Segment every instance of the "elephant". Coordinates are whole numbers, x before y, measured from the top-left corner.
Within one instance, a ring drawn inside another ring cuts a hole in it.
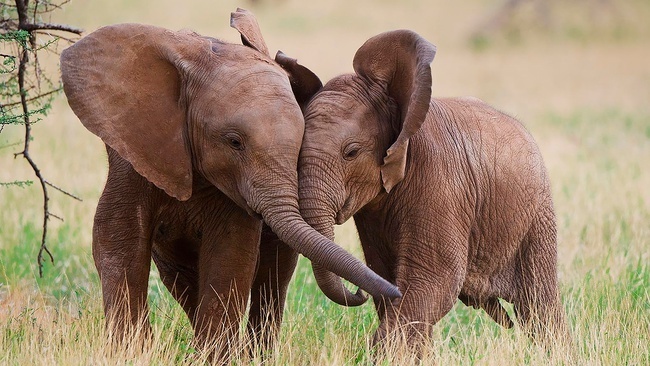
[[[563,315],[558,292],[556,224],[549,179],[538,145],[519,121],[475,98],[431,98],[431,65],[437,48],[412,30],[395,30],[372,37],[357,50],[353,62],[354,73],[336,76],[314,95],[305,108],[305,131],[299,159],[299,205],[305,221],[329,238],[334,239],[333,227],[353,217],[367,266],[398,287],[404,296],[393,299],[372,295],[380,323],[373,340],[374,344],[385,344],[393,341],[406,342],[406,346],[419,346],[431,335],[433,325],[448,313],[458,298],[467,305],[482,309],[499,324],[509,328],[513,323],[498,299],[513,303],[519,323],[532,337],[547,328],[563,328]],[[348,291],[336,275],[314,262],[312,266],[318,285],[329,298],[342,305],[355,306],[365,302],[365,295]]]
[[[85,127],[105,143],[108,157],[108,177],[94,217],[92,252],[100,278],[107,326],[119,339],[133,334],[132,330],[143,328],[149,333],[147,289],[151,260],[157,265],[163,282],[191,320],[197,344],[225,360],[238,337],[238,327],[250,298],[249,334],[262,343],[262,332],[274,334],[281,322],[287,287],[300,253],[376,296],[400,296],[399,290],[305,223],[298,210],[297,162],[305,124],[300,106],[323,84],[312,72],[281,52],[272,60],[253,14],[240,8],[231,15],[231,25],[240,32],[243,45],[229,43],[187,31],[172,31],[151,25],[121,24],[99,28],[64,51],[61,56],[62,81],[69,105]]]

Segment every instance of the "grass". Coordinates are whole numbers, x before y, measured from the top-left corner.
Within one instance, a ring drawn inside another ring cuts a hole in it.
[[[588,23],[572,5],[559,17],[551,33],[526,26],[526,18],[518,23],[517,43],[492,37],[477,50],[470,43],[471,28],[490,12],[490,2],[480,0],[451,5],[442,1],[370,2],[333,0],[323,4],[288,1],[266,2],[254,8],[271,51],[280,48],[314,70],[324,80],[351,69],[352,56],[364,40],[379,32],[396,28],[412,28],[439,46],[433,66],[435,96],[475,95],[521,119],[537,139],[551,177],[558,222],[559,272],[562,298],[574,343],[570,350],[554,344],[550,351],[533,344],[519,329],[503,330],[482,313],[459,304],[436,325],[430,351],[423,363],[486,365],[516,364],[601,365],[650,365],[650,168],[650,71],[647,67],[650,31],[646,21],[650,8],[644,1],[612,2],[624,20]],[[48,243],[56,261],[46,264],[43,278],[39,278],[35,260],[40,233],[41,197],[37,187],[0,187],[0,364],[202,364],[206,357],[193,348],[191,326],[152,270],[150,296],[153,341],[145,346],[131,344],[114,352],[108,345],[101,305],[101,295],[90,249],[92,218],[106,175],[106,160],[101,141],[83,129],[62,98],[55,103],[49,117],[36,125],[32,154],[49,180],[85,198],[81,204],[52,192],[51,209],[66,222],[51,221]],[[348,310],[328,301],[317,288],[308,261],[302,259],[291,285],[280,340],[266,358],[235,357],[235,364],[369,364],[373,361],[369,343],[377,323],[372,303]],[[238,35],[227,26],[228,13],[238,6],[252,7],[232,1],[216,7],[213,2],[194,0],[191,7],[179,7],[175,1],[111,3],[97,0],[72,2],[53,21],[81,26],[91,31],[103,24],[132,21],[156,24],[175,29],[186,27],[238,43]],[[0,148],[0,182],[33,179],[25,161],[12,158],[17,147]],[[337,228],[337,241],[359,255],[356,235],[351,224]],[[20,129],[5,128],[0,135],[0,147],[21,141]],[[399,349],[380,365],[415,363],[412,355]]]

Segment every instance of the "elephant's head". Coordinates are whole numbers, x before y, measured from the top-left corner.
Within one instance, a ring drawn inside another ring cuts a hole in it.
[[[342,75],[330,80],[310,101],[305,112],[305,132],[299,163],[299,191],[301,212],[306,221],[323,234],[333,240],[333,225],[343,223],[368,204],[374,204],[391,191],[404,178],[410,139],[420,128],[429,110],[432,80],[430,66],[435,54],[435,46],[411,31],[400,30],[381,34],[370,39],[357,51],[353,63],[355,74]],[[319,285],[329,298],[342,305],[358,305],[365,300],[362,294],[352,294],[340,285],[340,279],[314,263],[314,272]]]
[[[320,81],[308,70],[282,54],[278,56],[285,68],[270,57],[253,14],[239,9],[231,18],[231,25],[240,31],[244,45],[231,44],[185,31],[175,32],[153,26],[126,24],[104,27],[87,36],[62,53],[61,61],[64,89],[70,105],[85,126],[130,163],[137,172],[171,196],[182,201],[192,196],[193,181],[200,177],[214,185],[250,214],[264,219],[280,238],[307,257],[320,263],[371,292],[399,296],[397,289],[368,269],[352,265],[354,258],[308,226],[300,217],[297,199],[297,160],[304,130],[304,120],[297,100],[302,101],[320,87]]]

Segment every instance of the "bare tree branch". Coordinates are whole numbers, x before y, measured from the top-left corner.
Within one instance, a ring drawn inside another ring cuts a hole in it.
[[[84,31],[79,28],[65,25],[46,23],[38,23],[34,24],[26,24],[24,28],[20,28],[31,32],[33,31],[46,30],[57,31],[61,31],[65,32],[72,33],[79,35]]]
[[[17,42],[19,46],[18,55],[18,72],[17,77],[20,100],[17,102],[0,105],[1,109],[20,105],[22,112],[21,118],[25,128],[25,134],[23,150],[13,155],[16,156],[22,155],[31,167],[40,184],[43,195],[43,228],[40,246],[37,259],[39,270],[39,276],[43,276],[43,261],[46,255],[53,264],[54,259],[46,244],[49,217],[53,217],[62,221],[62,218],[50,212],[48,187],[51,187],[74,199],[81,200],[80,198],[47,181],[38,166],[30,155],[30,143],[32,139],[32,126],[34,121],[29,117],[35,112],[31,111],[28,104],[50,95],[60,90],[59,88],[28,98],[28,90],[32,88],[26,84],[26,75],[30,53],[34,55],[35,88],[40,91],[42,75],[38,60],[37,51],[47,47],[51,42],[42,47],[36,47],[36,36],[37,32],[50,31],[72,33],[78,35],[82,33],[81,29],[66,25],[37,22],[36,19],[38,15],[60,7],[46,2],[42,3],[38,0],[34,2],[30,21],[28,12],[29,6],[29,0],[15,0],[15,7],[18,17],[18,22],[3,19],[0,25],[0,29],[8,31],[23,31],[28,33],[27,42],[23,39]],[[42,12],[38,7],[43,4],[45,8]],[[51,80],[44,80],[51,86]],[[15,57],[2,54],[3,57]],[[65,4],[70,0],[65,0]]]
[[[25,141],[23,150],[20,154],[24,157],[32,168],[41,185],[43,196],[43,210],[44,214],[41,244],[37,258],[39,267],[39,276],[42,276],[42,271],[43,251],[48,254],[52,264],[54,260],[51,253],[47,247],[46,242],[49,214],[48,203],[49,205],[49,198],[45,181],[38,166],[31,157],[29,150],[31,139],[31,122],[29,116],[29,110],[26,95],[24,91],[25,73],[28,61],[28,51],[24,46],[20,58],[18,75],[18,79],[25,129]],[[22,1],[17,0],[17,3]]]
[[[63,222],[65,221],[64,219],[59,216],[56,215],[50,212],[51,213],[48,213],[49,216],[57,219]]]
[[[51,90],[47,92],[38,95],[34,97],[30,98],[26,100],[28,103],[51,95],[59,92],[63,89],[60,88],[56,88],[58,89]],[[9,107],[17,105],[23,103],[20,101],[17,102],[4,104],[2,107]]]
[[[48,181],[45,181],[45,185],[46,184],[64,194],[65,195],[70,197],[81,202],[83,202],[83,200],[79,197],[73,194],[68,192],[57,186],[53,184]]]
[[[40,34],[49,36],[54,37],[58,40],[63,40],[71,44],[77,41],[71,38],[65,37],[59,34],[53,34],[48,31],[44,30],[37,30],[32,32],[34,33],[32,34]]]

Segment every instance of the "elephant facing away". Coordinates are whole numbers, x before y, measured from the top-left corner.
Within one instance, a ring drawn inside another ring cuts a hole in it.
[[[299,252],[375,295],[400,296],[398,289],[307,225],[298,213],[297,160],[304,130],[304,120],[299,103],[322,85],[316,76],[280,52],[275,60],[271,59],[254,16],[241,9],[232,14],[231,25],[240,31],[244,45],[231,44],[186,31],[176,32],[148,25],[124,24],[104,27],[90,34],[62,53],[61,64],[64,89],[70,105],[83,124],[106,143],[109,165],[108,178],[96,211],[93,232],[93,256],[100,276],[107,324],[118,338],[123,338],[136,326],[148,329],[146,293],[151,259],[158,265],[163,282],[190,318],[199,346],[217,345],[213,353],[225,361],[237,337],[238,327],[250,296],[251,306],[248,330],[259,342],[261,333],[273,334],[280,323],[287,288]]]
[[[499,302],[501,298],[513,303],[520,323],[534,334],[550,329],[564,328],[563,312],[559,300],[556,267],[556,224],[548,176],[540,152],[531,136],[518,121],[473,98],[431,99],[431,64],[436,50],[434,46],[414,32],[401,30],[381,34],[370,39],[356,52],[353,64],[355,73],[332,78],[311,100],[305,110],[305,132],[299,160],[299,200],[302,215],[309,224],[328,237],[333,238],[333,226],[354,217],[366,261],[370,268],[399,287],[404,297],[391,299],[373,296],[380,323],[374,342],[383,342],[391,330],[401,329],[409,344],[418,344],[431,335],[433,325],[450,310],[458,298],[468,305],[483,309],[499,324],[509,327],[514,324]],[[333,301],[350,306],[362,304],[365,295],[350,293],[332,273],[313,262],[314,270],[319,286]]]

